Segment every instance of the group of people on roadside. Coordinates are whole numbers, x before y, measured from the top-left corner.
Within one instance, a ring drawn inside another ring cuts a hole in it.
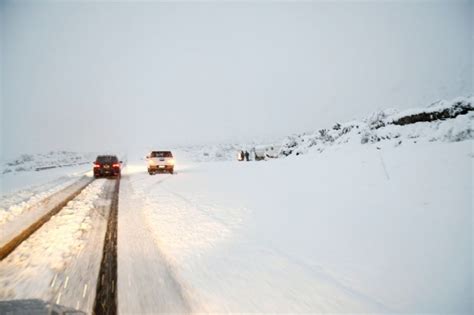
[[[250,153],[247,151],[245,151],[241,150],[240,152],[239,150],[238,156],[238,160],[241,161],[250,161]]]

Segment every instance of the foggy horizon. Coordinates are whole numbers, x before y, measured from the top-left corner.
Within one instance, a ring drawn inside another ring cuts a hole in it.
[[[147,2],[141,3],[87,2],[23,2],[5,1],[0,4],[1,133],[0,144],[2,157],[11,157],[19,154],[63,149],[83,152],[121,150],[150,146],[163,147],[282,137],[297,132],[316,130],[387,108],[401,109],[425,106],[437,100],[469,95],[473,92],[472,68],[473,64],[473,1],[400,2],[300,2],[182,3]],[[103,141],[112,136],[117,141]]]

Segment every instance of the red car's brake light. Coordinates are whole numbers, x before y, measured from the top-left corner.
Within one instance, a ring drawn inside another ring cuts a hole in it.
[[[120,164],[119,163],[115,163],[111,166],[116,167],[120,167]]]
[[[96,163],[95,165],[94,163],[94,168],[98,168],[102,165]]]

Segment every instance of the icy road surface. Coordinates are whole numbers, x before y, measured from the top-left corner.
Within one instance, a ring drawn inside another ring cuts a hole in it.
[[[130,180],[124,175],[121,184],[119,199],[118,244],[117,254],[118,272],[118,313],[123,314],[183,313],[189,313],[191,310],[188,302],[189,298],[185,297],[186,293],[177,278],[172,267],[154,241],[143,211],[143,195],[134,191]]]
[[[99,270],[110,200],[115,180],[100,179],[95,181],[88,186],[73,200],[56,215],[10,254],[7,258],[0,262],[0,300],[24,299],[37,298],[54,303],[67,306],[90,313],[94,302],[97,277]]]
[[[176,155],[178,171],[176,175],[148,175],[143,161],[131,163],[124,172],[119,205],[119,310],[124,313],[188,311],[199,312],[371,312],[446,313],[469,314],[472,309],[472,140],[459,143],[428,143],[378,150],[372,145],[332,149],[325,152],[267,162],[222,162],[187,164]]]

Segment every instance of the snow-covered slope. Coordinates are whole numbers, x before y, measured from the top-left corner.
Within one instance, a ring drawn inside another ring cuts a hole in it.
[[[313,151],[321,152],[332,146],[339,146],[348,144],[361,145],[375,142],[379,147],[386,146],[398,146],[412,143],[442,141],[449,142],[461,141],[474,138],[474,132],[472,128],[472,122],[474,118],[474,97],[460,98],[449,101],[440,101],[432,104],[426,108],[412,109],[400,112],[391,109],[373,113],[366,118],[341,124],[337,123],[331,128],[309,133],[298,134],[287,137],[283,143],[280,156],[298,155]]]
[[[417,108],[406,110],[400,112],[394,109],[388,109],[373,113],[364,118],[344,123],[335,123],[331,127],[289,136],[283,139],[276,139],[227,144],[186,146],[175,148],[187,158],[195,162],[229,161],[237,159],[237,152],[241,150],[253,151],[257,147],[265,143],[277,147],[281,147],[280,157],[304,154],[312,151],[321,152],[333,146],[346,145],[364,145],[368,143],[378,143],[378,146],[399,146],[409,143],[443,141],[449,142],[460,141],[473,138],[472,120],[474,119],[474,96],[468,97],[459,97],[449,101],[444,100],[438,101],[424,108]]]

